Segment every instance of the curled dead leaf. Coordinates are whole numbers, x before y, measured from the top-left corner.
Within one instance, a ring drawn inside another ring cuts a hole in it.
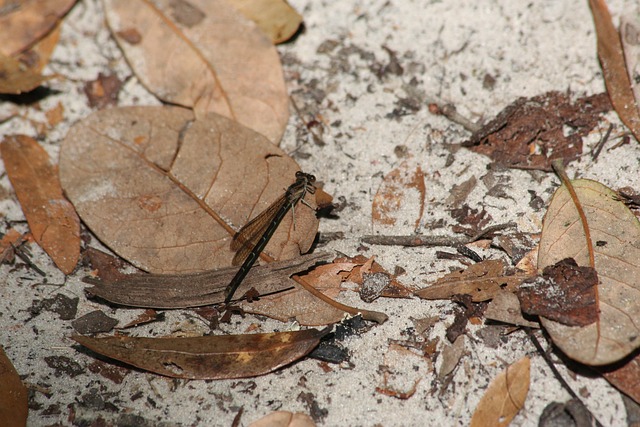
[[[278,54],[271,42],[257,26],[224,0],[211,0],[171,1],[165,0],[132,2],[128,0],[105,0],[105,12],[110,29],[134,71],[144,85],[159,98],[167,102],[192,108],[199,119],[209,112],[214,112],[239,122],[266,136],[271,142],[279,143],[288,119],[288,97]]]
[[[595,268],[599,279],[598,292],[600,314],[599,321],[584,327],[568,326],[542,317],[541,321],[556,345],[571,358],[585,364],[600,365],[612,363],[624,357],[640,346],[640,342],[637,338],[640,333],[635,319],[640,318],[640,281],[640,224],[633,214],[619,199],[615,192],[595,181],[583,179],[571,181],[585,214],[593,245]],[[589,265],[589,259],[585,234],[576,209],[565,186],[561,186],[555,193],[545,216],[538,257],[538,268],[543,269],[565,258],[572,258],[580,265]]]
[[[330,332],[330,327],[322,330],[310,329],[301,331],[255,334],[193,337],[185,338],[148,338],[117,336],[101,338],[93,338],[76,335],[71,338],[95,352],[151,372],[175,378],[204,379],[223,379],[251,377],[268,373],[303,357],[315,347],[323,336]]]
[[[505,263],[500,260],[486,260],[469,266],[466,270],[454,271],[437,280],[434,284],[415,292],[416,296],[426,299],[450,299],[453,295],[460,294],[471,295],[473,302],[478,302],[490,300],[498,293],[504,291],[514,292],[517,287],[527,276],[521,274],[507,275]]]
[[[69,132],[62,145],[60,156],[60,180],[65,191],[85,223],[112,250],[138,267],[149,272],[168,274],[196,272],[229,266],[234,254],[228,246],[235,231],[279,197],[292,182],[298,167],[292,159],[261,135],[219,115],[211,114],[202,120],[195,120],[192,111],[177,107],[129,107],[99,111],[76,124]],[[295,228],[292,214],[286,216],[267,246],[266,252],[276,259],[289,259],[307,251],[315,238],[318,222],[313,209],[301,205],[295,211]],[[313,194],[307,193],[305,202],[314,207]]]

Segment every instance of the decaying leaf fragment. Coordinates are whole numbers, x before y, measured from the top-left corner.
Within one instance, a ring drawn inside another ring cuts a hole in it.
[[[234,120],[264,135],[273,143],[279,143],[288,119],[288,97],[278,54],[272,43],[259,28],[225,0],[155,1],[104,0],[105,12],[109,27],[132,68],[143,84],[163,101],[191,108],[199,119],[211,111]]]
[[[456,271],[448,274],[437,280],[434,284],[415,292],[416,296],[426,299],[449,299],[454,295],[459,294],[470,295],[475,303],[492,299],[498,292],[505,291],[515,292],[517,287],[527,276],[520,274],[506,275],[506,267],[503,261],[499,260],[486,260],[472,265],[465,270]]]
[[[625,65],[625,60],[619,35],[614,26],[606,4],[605,0],[588,0],[593,15],[598,41],[598,55],[602,68],[606,86],[612,104],[622,121],[631,131],[636,139],[640,141],[640,112],[632,91],[631,83]]]
[[[344,318],[345,311],[321,301],[297,284],[295,289],[281,293],[260,298],[259,300],[250,302],[244,301],[240,302],[240,308],[249,313],[264,315],[278,320],[285,321],[294,318],[302,325],[311,326],[326,325],[337,322]],[[320,265],[303,277],[306,283],[330,298],[335,299],[340,292],[342,283],[346,281],[362,284],[364,279],[363,275],[370,273],[386,274],[389,278],[390,282],[380,294],[384,297],[405,297],[411,295],[411,291],[398,282],[396,278],[386,273],[382,267],[372,259],[359,256],[352,258],[343,258],[337,259],[332,263]],[[374,320],[365,313],[370,313],[375,316],[380,313],[370,312],[360,309],[367,320]]]
[[[630,397],[636,402],[640,404],[640,355],[636,355],[621,366],[617,365],[602,367],[598,370],[606,380],[623,393]]]
[[[410,225],[410,232],[417,228],[423,215],[426,190],[424,182],[424,174],[419,166],[412,167],[409,162],[403,162],[400,166],[386,175],[375,196],[372,207],[372,221],[375,226],[393,226]],[[398,219],[407,215],[409,211],[412,224],[397,224]]]
[[[618,361],[640,346],[639,331],[636,320],[640,317],[640,281],[640,224],[633,214],[619,199],[615,192],[595,181],[580,179],[571,182],[585,214],[593,245],[595,269],[599,278],[598,293],[600,314],[597,322],[582,327],[568,326],[543,317],[541,321],[556,345],[571,358],[585,364],[602,365]],[[568,190],[562,185],[555,193],[545,216],[538,255],[538,268],[543,269],[566,258],[573,258],[579,266],[590,265],[584,229]]]
[[[256,23],[264,33],[268,35],[274,44],[282,43],[292,37],[298,29],[303,19],[286,1],[282,0],[227,0],[244,15]]]
[[[51,165],[48,155],[44,149],[33,139],[24,135],[15,135],[6,137],[0,146],[0,149],[7,173],[20,203],[35,241],[46,251],[54,262],[63,273],[70,274],[74,269],[79,259],[80,253],[80,228],[79,219],[72,205],[64,198],[57,175],[55,167]]]
[[[499,426],[507,426],[524,405],[528,393],[530,382],[530,360],[527,356],[509,366],[492,381],[475,410],[470,423],[470,427]]]
[[[568,326],[586,326],[597,321],[598,317],[597,296],[598,277],[596,271],[589,267],[579,267],[572,258],[564,259],[553,265],[545,267],[542,275],[526,281],[518,287],[518,297],[522,311],[528,314],[541,316]]]
[[[61,184],[87,226],[116,253],[145,271],[165,274],[190,273],[230,266],[234,254],[229,247],[234,232],[276,200],[293,181],[298,167],[295,161],[261,135],[235,122],[213,113],[201,120],[196,120],[192,111],[178,107],[129,107],[98,111],[72,127],[62,144],[59,163]],[[313,209],[301,203],[295,210],[295,228],[292,213],[287,214],[266,248],[265,253],[276,259],[290,259],[307,251],[315,238],[318,222]],[[314,194],[307,193],[305,202],[314,207]]]
[[[489,304],[484,314],[484,318],[515,325],[533,328],[538,328],[540,327],[538,323],[526,320],[523,316],[518,297],[512,292],[503,291],[497,293]]]
[[[494,162],[508,167],[551,171],[551,160],[562,159],[566,162],[576,159],[582,153],[582,137],[597,125],[600,114],[609,110],[611,106],[606,93],[581,98],[572,103],[566,94],[555,92],[549,92],[532,98],[520,98],[500,112],[496,118],[488,123],[479,131],[474,133],[463,145],[479,153],[489,156]],[[565,135],[566,126],[572,128],[571,135]]]
[[[201,379],[225,379],[250,377],[265,374],[300,359],[312,350],[323,336],[330,332],[330,327],[322,330],[311,329],[300,331],[271,333],[180,338],[147,338],[116,336],[101,338],[93,338],[77,335],[72,337],[75,341],[100,354],[155,373],[176,378]]]
[[[3,348],[0,345],[0,425],[5,426],[26,426],[28,413],[28,391],[10,360],[6,355]]]

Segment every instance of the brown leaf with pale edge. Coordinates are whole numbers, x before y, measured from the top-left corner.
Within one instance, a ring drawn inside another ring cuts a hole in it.
[[[634,98],[630,80],[626,69],[624,56],[619,35],[614,26],[605,0],[588,0],[593,16],[597,35],[598,55],[602,68],[606,86],[611,102],[623,123],[630,129],[636,139],[640,142],[640,113]]]
[[[426,299],[450,299],[453,295],[460,294],[470,295],[473,302],[478,302],[490,300],[498,293],[505,290],[512,292],[516,290],[518,285],[528,276],[519,274],[513,275],[505,275],[506,266],[502,260],[486,260],[469,266],[466,270],[454,271],[437,280],[434,284],[415,292],[416,296]]]
[[[83,220],[101,240],[115,252],[141,269],[154,273],[171,274],[197,272],[230,266],[234,254],[229,247],[234,232],[281,196],[294,179],[298,166],[291,158],[261,135],[219,115],[211,114],[202,120],[195,120],[192,111],[177,107],[129,107],[102,110],[77,123],[69,132],[62,145],[60,156],[60,178],[64,189]],[[301,203],[295,210],[295,228],[292,212],[288,213],[264,251],[277,260],[289,259],[309,250],[319,226],[314,210]],[[314,194],[307,193],[305,201],[314,207]]]
[[[316,425],[311,417],[303,413],[293,413],[286,411],[275,411],[250,424],[249,427],[315,427]]]
[[[415,230],[418,226],[423,215],[426,190],[424,182],[424,174],[419,166],[413,167],[407,162],[403,162],[399,167],[393,170],[386,175],[375,196],[372,207],[372,221],[374,226],[396,226],[399,219],[405,216],[410,212],[410,217],[414,221],[410,224],[411,230]]]
[[[52,29],[74,4],[76,0],[22,0],[11,9],[11,3],[17,2],[3,2],[6,9],[0,16],[0,41],[0,53],[7,56],[13,56],[27,49],[49,33]]]
[[[595,181],[582,179],[571,181],[584,211],[590,231],[599,283],[598,288],[600,316],[598,321],[586,327],[571,327],[544,318],[540,319],[556,345],[571,358],[585,364],[596,365],[609,364],[621,359],[640,346],[640,342],[637,338],[640,333],[635,319],[640,318],[640,305],[636,303],[640,298],[640,224],[633,214],[619,199],[615,192]],[[538,269],[543,269],[565,258],[572,258],[580,265],[589,265],[586,238],[575,206],[566,188],[562,185],[554,194],[544,220],[538,256]]]
[[[72,336],[74,340],[95,352],[148,371],[175,378],[202,379],[221,379],[244,378],[266,374],[295,361],[309,353],[331,329],[327,328],[322,330],[311,329],[300,331],[288,332],[179,338],[148,338],[115,336],[102,338],[93,338],[82,336]]]
[[[302,16],[284,0],[227,0],[244,15],[256,23],[262,31],[266,33],[274,44],[285,42],[295,34],[303,20]]]
[[[55,168],[51,165],[46,151],[32,138],[22,135],[7,136],[0,145],[0,149],[7,173],[20,203],[35,241],[46,251],[61,271],[66,274],[70,274],[74,269],[79,259],[80,253],[80,227],[79,220],[72,205],[64,198]]]
[[[499,374],[490,384],[475,410],[470,423],[470,427],[501,426],[507,426],[524,405],[528,392],[530,384],[530,358],[524,357],[506,368],[507,369]]]
[[[28,390],[23,384],[16,370],[9,359],[6,355],[3,348],[0,345],[0,425],[5,426],[26,426],[28,414]]]
[[[271,142],[279,143],[288,119],[288,98],[278,53],[269,39],[257,26],[224,0],[159,0],[153,1],[105,0],[105,11],[109,27],[137,76],[148,89],[164,101],[194,109],[196,116],[201,119],[207,112],[214,112],[237,121],[266,136]]]

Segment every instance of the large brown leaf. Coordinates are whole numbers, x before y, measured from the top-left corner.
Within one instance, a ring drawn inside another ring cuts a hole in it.
[[[34,139],[23,135],[15,135],[5,138],[0,147],[3,160],[10,180],[15,191],[35,240],[49,255],[58,267],[66,274],[70,274],[74,269],[79,259],[80,253],[80,221],[70,203],[64,198],[56,173],[56,169],[50,164],[48,154]]]
[[[301,358],[310,352],[331,329],[321,330],[311,329],[300,331],[271,333],[180,338],[147,338],[116,336],[101,338],[93,338],[82,336],[73,336],[74,340],[98,353],[143,369],[170,377],[196,379],[218,379],[241,378],[261,375],[270,372]]]
[[[599,281],[598,289],[600,313],[599,320],[590,325],[582,327],[567,326],[542,317],[541,322],[551,336],[555,344],[570,357],[580,362],[592,365],[600,365],[612,363],[621,359],[640,346],[640,342],[637,338],[640,333],[637,322],[640,317],[640,246],[640,224],[633,214],[618,198],[612,190],[594,181],[582,179],[571,181],[585,214],[593,245],[595,266]],[[580,266],[590,265],[584,230],[575,206],[566,187],[562,186],[555,193],[544,219],[537,266],[541,270],[566,258],[573,258]]]
[[[22,1],[2,2],[3,13],[0,13],[0,49],[0,53],[7,56],[12,56],[26,50],[52,30],[62,16],[74,5],[76,0],[20,0]]]
[[[195,121],[192,111],[176,107],[132,107],[99,111],[76,125],[70,130],[62,146],[60,156],[60,178],[64,189],[83,220],[101,240],[117,253],[141,269],[156,273],[182,273],[202,271],[231,265],[233,254],[229,247],[232,235],[236,230],[278,198],[293,181],[298,167],[292,159],[261,135],[219,115],[211,114],[204,119]],[[288,259],[308,250],[316,234],[318,223],[313,209],[301,204],[295,210],[295,228],[292,213],[287,214],[265,251],[276,259]],[[307,194],[305,201],[314,206],[313,194]]]
[[[193,108],[199,118],[212,111],[235,120],[266,136],[273,142],[279,143],[288,119],[288,98],[278,54],[271,42],[257,26],[224,0],[173,0],[140,1],[120,0],[104,0],[108,24],[134,71],[146,87],[164,101]]]

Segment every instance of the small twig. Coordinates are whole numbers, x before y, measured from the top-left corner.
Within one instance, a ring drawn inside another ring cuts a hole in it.
[[[592,160],[596,160],[603,148],[607,141],[608,141],[614,126],[611,123],[607,131],[603,137],[598,143],[595,148],[592,155]]]
[[[522,327],[540,354],[543,358],[554,375],[561,385],[569,394],[577,402],[589,413],[594,421],[596,426],[603,427],[596,417],[588,410],[578,395],[573,390],[565,380],[555,366],[555,365],[536,337],[531,329],[527,327]]]
[[[451,121],[463,127],[470,132],[474,133],[478,131],[482,128],[481,124],[474,122],[457,112],[456,107],[452,104],[440,104],[436,102],[431,102],[429,106],[432,113],[442,115]]]
[[[23,251],[21,248],[21,245],[15,246],[12,242],[11,245],[14,251],[15,255],[19,257],[26,264],[33,270],[40,275],[44,277],[46,276],[46,273],[33,263],[30,259]]]
[[[323,140],[322,136],[317,133],[305,120],[302,113],[294,99],[293,96],[290,96],[291,103],[296,113],[300,119],[304,123],[307,130],[311,133],[315,140],[319,142],[324,145],[327,143]]]
[[[415,235],[411,236],[370,235],[363,236],[361,240],[365,243],[380,245],[392,245],[412,247],[416,246],[437,247],[441,246],[456,247],[474,242],[488,235],[507,228],[515,227],[516,223],[510,222],[508,223],[495,225],[484,228],[470,238],[464,237],[436,236]]]

